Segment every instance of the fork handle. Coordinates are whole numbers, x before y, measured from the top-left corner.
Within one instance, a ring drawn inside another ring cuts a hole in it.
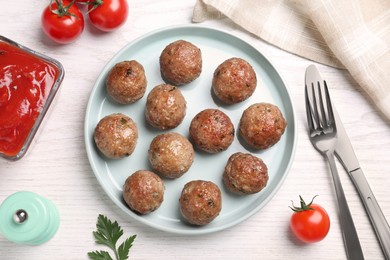
[[[383,254],[384,252],[385,259],[390,260],[390,228],[382,211],[381,210],[379,205],[364,175],[362,170],[360,168],[350,172],[350,175],[360,196],[363,203],[376,233],[382,248]]]
[[[341,183],[340,179],[335,162],[334,155],[334,151],[329,150],[325,154],[330,166],[331,171],[338,203],[339,211],[339,218],[345,246],[348,259],[359,260],[364,260],[364,258],[362,250],[357,233],[354,224],[351,213],[348,206],[347,202]]]

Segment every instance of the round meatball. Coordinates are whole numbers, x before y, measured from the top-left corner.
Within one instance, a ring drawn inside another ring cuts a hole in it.
[[[238,103],[247,99],[253,94],[256,88],[257,82],[256,74],[254,70],[250,64],[246,61],[240,58],[230,58],[218,66],[214,73],[212,83],[212,87],[213,91],[218,98],[224,103],[231,104]]]
[[[258,103],[252,105],[245,110],[244,111],[240,120],[239,129],[239,133],[243,139],[247,142],[250,147],[257,149],[264,149],[268,148],[278,142],[283,134],[287,125],[286,121],[278,107],[272,104],[266,103]]]
[[[168,84],[162,84],[153,88],[147,97],[145,113],[146,119],[149,124],[156,128],[164,130],[168,129],[172,129],[178,126],[183,120],[186,114],[186,101],[180,90],[176,87]]]
[[[160,69],[162,77],[165,81],[171,84],[178,86],[189,83],[198,78],[202,70],[202,59],[201,50],[196,46],[189,42],[182,40],[178,40],[167,45],[162,52],[159,59],[160,65]]]
[[[174,132],[157,135],[153,140],[150,145],[148,153],[149,160],[154,170],[164,177],[169,178],[177,178],[181,176],[188,171],[192,164],[194,159],[194,152],[193,147],[189,140],[180,134]]]
[[[109,96],[115,101],[121,104],[129,104],[135,102],[144,96],[146,90],[147,82],[144,69],[142,65],[134,60],[129,61],[123,61],[116,64],[109,72],[106,81],[106,90]]]
[[[234,139],[234,126],[230,119],[226,114],[221,111],[217,109],[205,109],[197,114],[192,120],[190,125],[189,132],[192,139],[196,147],[206,152],[211,153],[215,153],[220,152],[226,150],[230,146]]]
[[[179,200],[180,206],[180,210],[182,215],[190,224],[197,225],[204,225],[209,223],[215,219],[219,214],[221,210],[222,206],[222,201],[221,192],[218,186],[212,182],[208,181],[198,180],[194,180],[186,184],[183,189]]]
[[[225,170],[223,176],[223,181],[226,188],[230,191],[241,195],[246,194],[251,194],[259,192],[266,186],[269,178],[267,166],[265,164],[261,159],[248,153],[243,153],[237,152],[230,156],[226,165]]]
[[[133,152],[136,146],[138,138],[138,130],[136,125],[134,121],[129,117],[120,113],[117,113],[106,116],[100,120],[96,127],[94,131],[94,140],[98,148],[105,156],[109,158],[116,159],[122,158],[126,156],[130,156]]]
[[[134,173],[127,178],[123,187],[123,196],[124,200],[129,207],[134,211],[140,214],[147,214],[159,208],[163,201],[164,197],[164,184],[161,178],[153,172],[145,170],[139,170]]]

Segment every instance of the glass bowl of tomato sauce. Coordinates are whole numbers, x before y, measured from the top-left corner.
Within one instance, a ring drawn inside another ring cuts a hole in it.
[[[13,161],[21,159],[27,152],[58,91],[64,76],[64,70],[62,64],[56,60],[19,44],[7,38],[0,35],[0,157]]]

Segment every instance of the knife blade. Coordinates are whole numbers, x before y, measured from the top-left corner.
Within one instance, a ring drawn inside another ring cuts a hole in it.
[[[335,151],[336,156],[343,167],[349,175],[362,201],[379,241],[386,260],[390,260],[390,228],[382,211],[369,185],[361,168],[354,150],[333,101],[332,106],[336,123],[338,140]],[[319,81],[324,81],[315,66],[312,65],[311,72]]]

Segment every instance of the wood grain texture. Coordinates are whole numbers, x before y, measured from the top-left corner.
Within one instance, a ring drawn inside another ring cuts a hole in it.
[[[101,248],[95,244],[92,235],[98,214],[102,213],[119,222],[127,235],[138,234],[130,253],[130,259],[288,259],[295,256],[300,259],[335,260],[346,260],[337,214],[336,198],[328,167],[322,156],[314,150],[307,136],[306,120],[304,102],[304,75],[306,67],[312,62],[274,47],[252,36],[228,20],[209,21],[201,24],[228,30],[257,47],[274,65],[284,79],[290,91],[296,111],[298,134],[298,145],[292,167],[280,190],[262,210],[241,224],[217,233],[198,236],[187,236],[171,234],[156,230],[134,221],[114,204],[105,193],[94,176],[88,161],[84,145],[83,127],[86,107],[91,90],[101,70],[114,54],[131,41],[146,33],[166,26],[191,23],[192,10],[195,0],[130,0],[130,15],[126,24],[120,29],[111,33],[102,33],[89,26],[87,18],[85,31],[77,41],[68,45],[58,45],[48,40],[40,30],[40,13],[49,1],[0,0],[2,11],[0,18],[0,33],[20,43],[57,59],[65,66],[66,74],[56,103],[49,118],[28,155],[19,162],[0,161],[0,202],[16,191],[25,190],[36,192],[54,202],[61,213],[61,225],[57,234],[48,242],[39,246],[26,246],[13,244],[0,236],[0,259],[87,259],[87,252]],[[332,97],[346,128],[367,179],[388,221],[390,221],[390,198],[387,193],[390,186],[390,124],[382,118],[365,94],[347,72],[318,64],[318,69],[329,85]],[[308,198],[317,194],[320,196],[315,200],[328,210],[331,220],[331,229],[326,239],[316,244],[304,245],[297,241],[289,230],[290,206],[291,200],[298,201],[298,194]],[[366,259],[375,260],[384,259],[378,242],[357,193],[348,176],[338,163],[342,181]]]

